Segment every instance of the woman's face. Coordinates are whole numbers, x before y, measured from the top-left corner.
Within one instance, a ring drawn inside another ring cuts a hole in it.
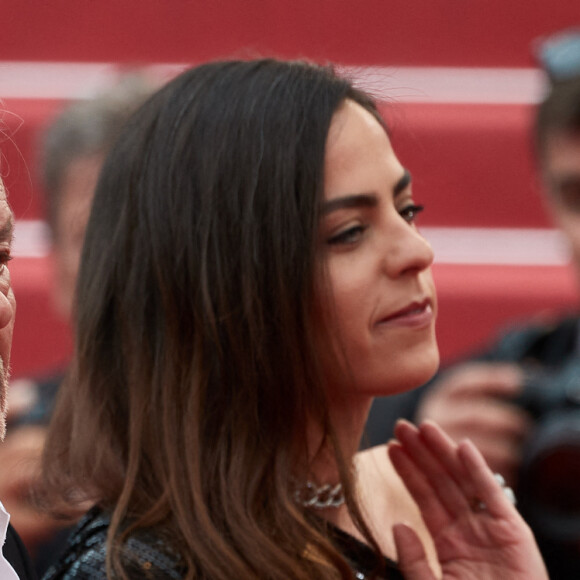
[[[391,394],[418,386],[430,378],[437,369],[439,358],[435,336],[436,298],[430,267],[433,260],[432,249],[416,228],[414,221],[419,208],[414,205],[409,174],[398,161],[385,131],[373,115],[350,99],[334,114],[327,141],[324,173],[325,183],[320,239],[328,282],[321,293],[321,307],[328,335],[333,342],[333,354],[327,367],[330,384],[340,387],[355,383],[357,392],[371,396]]]

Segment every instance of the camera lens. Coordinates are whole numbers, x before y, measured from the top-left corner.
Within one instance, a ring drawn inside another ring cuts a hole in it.
[[[580,537],[580,495],[577,490],[580,480],[580,409],[566,409],[551,413],[540,423],[525,448],[520,477],[518,494],[521,512],[536,529],[545,536],[562,541],[577,541]]]

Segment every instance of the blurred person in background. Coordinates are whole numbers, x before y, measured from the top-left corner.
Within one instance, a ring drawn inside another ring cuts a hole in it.
[[[101,165],[125,121],[153,90],[154,84],[141,70],[122,74],[115,84],[92,98],[71,103],[64,108],[43,132],[40,148],[40,163],[39,172],[45,196],[46,218],[50,229],[55,270],[53,298],[56,309],[65,319],[70,320],[75,286],[85,229]],[[69,531],[61,529],[62,525],[40,513],[31,501],[30,492],[34,489],[47,425],[50,419],[56,395],[67,368],[63,367],[49,370],[43,377],[18,379],[14,385],[18,398],[28,402],[28,406],[14,404],[10,414],[11,431],[4,445],[0,447],[0,463],[11,468],[0,471],[0,497],[6,496],[5,503],[24,542],[34,559],[36,570],[41,575]],[[14,406],[20,410],[16,416],[13,411]]]
[[[515,488],[520,510],[536,535],[551,578],[557,580],[580,579],[580,494],[577,489],[580,478],[580,315],[574,314],[558,320],[540,321],[506,331],[496,344],[472,359],[449,366],[424,387],[393,399],[377,400],[369,416],[367,431],[370,445],[390,439],[396,419],[403,417],[419,422],[428,418],[436,421],[457,441],[469,437],[480,450],[493,470],[502,473],[509,484]],[[569,243],[574,267],[580,277],[580,29],[562,32],[538,43],[538,57],[550,80],[548,93],[538,107],[535,118],[535,153],[545,192],[544,199],[556,225]]]

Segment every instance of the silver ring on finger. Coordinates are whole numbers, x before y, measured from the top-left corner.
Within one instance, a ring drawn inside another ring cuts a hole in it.
[[[504,477],[498,473],[494,473],[494,477],[501,488],[504,494],[510,503],[515,506],[517,502],[515,494],[511,487],[507,486]],[[486,511],[487,507],[486,503],[475,496],[470,503],[471,510],[475,513],[480,513]]]
[[[502,489],[504,494],[507,498],[510,503],[515,506],[517,504],[517,500],[514,492],[512,488],[506,485],[504,477],[499,473],[494,473],[494,477]]]

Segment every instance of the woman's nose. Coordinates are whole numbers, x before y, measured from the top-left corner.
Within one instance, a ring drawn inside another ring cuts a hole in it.
[[[404,229],[401,234],[391,246],[386,257],[386,266],[390,276],[396,277],[404,274],[422,271],[428,268],[432,265],[434,258],[433,250],[430,244],[415,228],[405,224]]]

